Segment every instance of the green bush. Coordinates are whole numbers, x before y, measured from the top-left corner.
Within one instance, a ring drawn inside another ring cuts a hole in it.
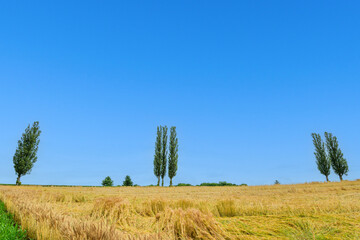
[[[113,186],[113,180],[108,176],[102,181],[102,185],[105,186]]]
[[[123,186],[133,186],[133,183],[130,177],[130,176],[127,175],[125,178],[125,180],[123,182]]]
[[[228,183],[225,181],[221,181],[218,183],[202,183],[198,186],[237,186],[237,185],[232,183]]]
[[[193,186],[191,184],[185,183],[180,183],[175,186]]]

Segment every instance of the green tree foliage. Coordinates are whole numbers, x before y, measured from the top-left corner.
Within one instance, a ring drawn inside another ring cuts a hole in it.
[[[346,160],[343,156],[343,154],[339,146],[336,136],[334,136],[330,133],[325,132],[326,144],[328,151],[329,158],[331,163],[331,165],[334,171],[339,177],[342,182],[343,178],[343,175],[347,175],[348,171],[348,165]]]
[[[156,139],[155,146],[154,163],[153,161],[154,169],[154,174],[157,178],[158,179],[157,184],[158,187],[160,183],[161,172],[162,154],[162,128],[163,127],[159,126],[157,128],[157,135]]]
[[[127,175],[125,178],[125,180],[123,182],[123,186],[133,186],[133,183],[130,177],[130,176]]]
[[[107,176],[102,182],[102,185],[105,186],[113,186],[113,180],[109,177],[111,176]]]
[[[315,149],[314,155],[315,155],[317,167],[321,174],[322,174],[326,177],[326,181],[329,181],[328,176],[330,175],[330,171],[331,165],[329,158],[327,156],[326,151],[325,144],[322,140],[320,134],[312,133],[313,142]]]
[[[15,153],[13,158],[14,168],[17,175],[17,179],[16,184],[21,186],[20,178],[26,174],[30,174],[34,164],[37,160],[37,156],[38,146],[40,141],[39,137],[40,137],[41,132],[39,128],[39,122],[35,121],[31,127],[29,124],[25,131],[22,135],[21,140],[18,141],[18,146]]]
[[[162,146],[161,163],[161,170],[162,186],[164,186],[164,178],[166,174],[167,162],[167,152],[168,154],[167,145],[167,141],[168,137],[167,134],[168,130],[167,126],[164,126],[162,129]]]
[[[274,184],[277,185],[281,183],[277,180],[275,180]]]
[[[176,175],[178,167],[178,140],[176,131],[176,127],[172,126],[170,130],[169,152],[168,174],[168,175],[170,179],[170,186],[172,186],[172,180]]]

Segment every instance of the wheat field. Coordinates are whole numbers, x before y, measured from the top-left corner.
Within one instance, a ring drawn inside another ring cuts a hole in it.
[[[95,240],[116,239],[360,239],[360,180],[329,183],[314,183],[289,185],[223,187],[70,187],[12,186],[0,186],[0,200],[4,202],[7,210],[13,214],[16,221],[27,231],[30,238],[35,239],[91,239]]]

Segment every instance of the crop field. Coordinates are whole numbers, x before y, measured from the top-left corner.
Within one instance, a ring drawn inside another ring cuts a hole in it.
[[[29,237],[33,239],[175,239],[360,239],[360,181],[344,181],[340,183],[314,183],[290,185],[215,187],[81,187],[0,186],[0,198],[17,223],[27,230]]]

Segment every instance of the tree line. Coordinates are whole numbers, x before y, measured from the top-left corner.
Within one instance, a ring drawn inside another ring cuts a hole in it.
[[[160,186],[160,179],[161,181],[161,186],[164,186],[164,178],[167,172],[170,179],[170,186],[173,186],[172,179],[176,176],[178,167],[178,139],[175,125],[170,128],[170,136],[168,142],[168,130],[167,126],[158,126],[157,131],[155,145],[155,151],[153,163],[154,167],[154,174],[157,178],[157,186]],[[329,181],[329,176],[331,172],[331,168],[338,176],[342,182],[343,176],[348,174],[349,168],[347,162],[341,150],[336,136],[331,133],[325,132],[325,143],[322,139],[320,134],[312,133],[313,142],[315,149],[314,153],[318,170],[322,174],[326,177],[326,181]],[[37,154],[41,132],[38,120],[31,125],[29,124],[22,135],[19,141],[13,158],[14,168],[17,176],[16,185],[21,185],[21,177],[30,173],[37,160]],[[122,186],[132,186],[133,183],[130,176],[126,176]],[[101,183],[105,186],[112,186],[113,182],[109,176]],[[216,185],[216,183],[204,183],[201,185]],[[221,182],[217,185],[222,185],[226,182]]]
[[[160,126],[157,129],[157,135],[154,162],[154,172],[158,179],[157,187],[159,185],[161,176],[162,181],[162,187],[164,184],[164,178],[168,169],[168,175],[170,179],[170,186],[172,186],[172,180],[176,175],[177,171],[178,153],[178,140],[175,126],[170,128],[170,133],[169,146],[168,143],[168,138],[167,134],[168,128]],[[21,177],[25,175],[30,174],[33,167],[37,160],[37,154],[40,141],[40,136],[41,132],[39,122],[35,121],[31,126],[30,123],[18,142],[17,148],[13,157],[14,168],[17,176],[16,185],[21,185]],[[108,175],[102,182],[102,186],[113,186],[113,181]],[[126,176],[122,186],[134,186],[130,176]]]
[[[168,130],[167,126],[157,126],[157,132],[155,144],[155,151],[153,164],[154,166],[154,174],[157,178],[157,186],[160,186],[160,178],[161,180],[161,186],[164,186],[164,178],[166,174],[168,168],[168,176],[170,179],[170,186],[172,186],[172,180],[176,175],[178,167],[178,139],[175,125],[170,128],[170,135],[169,146],[168,143]]]
[[[337,176],[338,175],[341,181],[343,180],[343,176],[347,174],[349,170],[348,166],[347,161],[344,157],[338,143],[337,137],[332,135],[332,133],[324,132],[326,143],[322,141],[321,135],[316,133],[312,133],[313,142],[315,149],[314,155],[315,155],[317,167],[321,174],[322,174],[326,177],[326,181],[329,181],[329,176],[331,172],[331,167]]]

